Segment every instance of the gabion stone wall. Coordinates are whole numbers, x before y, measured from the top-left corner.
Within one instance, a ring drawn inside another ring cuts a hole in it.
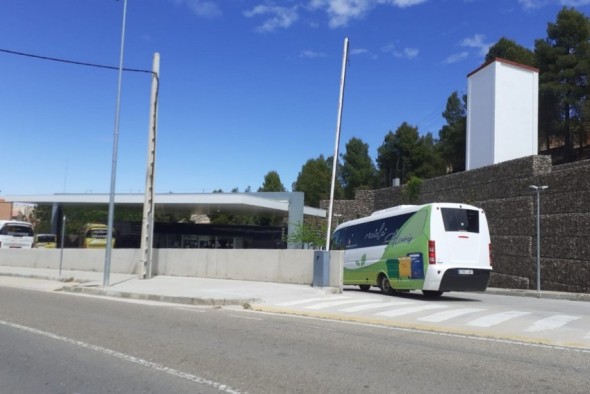
[[[590,293],[590,160],[559,166],[552,166],[550,156],[531,156],[461,173],[453,174],[424,181],[416,203],[421,204],[432,202],[463,202],[483,208],[487,215],[492,241],[494,271],[489,286],[507,288],[536,289],[536,194],[530,190],[529,185],[546,185],[550,188],[541,193],[541,290],[548,290]],[[369,215],[373,211],[402,204],[404,200],[401,186],[369,191],[357,191],[355,200],[334,202],[333,212],[339,222]],[[322,207],[328,206],[324,201]]]

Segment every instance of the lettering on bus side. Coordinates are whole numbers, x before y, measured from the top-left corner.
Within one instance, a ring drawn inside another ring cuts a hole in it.
[[[357,225],[349,230],[353,238],[355,232],[357,232],[364,235],[360,237],[361,242],[358,246],[355,242],[355,247],[367,247],[380,245],[404,243],[405,242],[411,242],[411,238],[406,235],[400,238],[400,228],[412,217],[414,213],[410,213],[401,215],[389,217]]]

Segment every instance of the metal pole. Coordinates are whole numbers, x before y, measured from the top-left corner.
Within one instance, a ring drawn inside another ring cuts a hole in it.
[[[116,172],[118,149],[119,126],[120,120],[120,109],[121,95],[122,77],[124,50],[125,30],[126,20],[127,0],[124,0],[123,11],[122,31],[121,35],[120,56],[118,75],[118,84],[116,104],[115,121],[113,138],[112,166],[108,214],[108,220],[107,241],[105,257],[103,284],[104,287],[109,286],[110,269],[112,248],[114,212],[115,187],[116,183]]]
[[[540,221],[540,192],[548,188],[548,186],[543,186],[531,185],[528,187],[536,192],[536,206],[536,238],[537,243],[536,250],[536,265],[537,297],[541,299],[541,244]]]
[[[332,221],[333,204],[334,198],[336,175],[338,160],[339,142],[340,138],[342,114],[344,99],[344,93],[346,74],[346,68],[348,53],[349,40],[345,37],[344,44],[341,78],[340,83],[340,88],[338,112],[337,120],[335,146],[334,151],[331,184],[329,205],[328,218],[328,222],[326,238],[326,251],[330,251],[330,244]]]
[[[540,188],[537,188],[536,192],[537,196],[537,221],[536,225],[537,239],[537,256],[536,265],[537,273],[536,277],[537,281],[537,297],[540,298],[541,296],[541,281],[540,274],[541,276],[540,265],[541,265],[540,260],[540,237],[541,239],[540,230]]]
[[[64,241],[65,235],[66,219],[66,215],[64,214],[63,216],[61,232],[61,247],[60,256],[59,271],[59,275],[57,276],[61,277],[62,269],[63,257]]]
[[[139,269],[139,277],[148,279],[152,277],[152,258],[154,223],[154,187],[155,165],[157,130],[157,112],[159,81],[160,56],[155,52],[153,60],[153,68],[151,98],[148,138],[148,147],[145,194],[144,199],[141,240],[142,260]]]

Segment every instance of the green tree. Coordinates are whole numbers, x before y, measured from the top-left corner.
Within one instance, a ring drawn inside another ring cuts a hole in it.
[[[384,187],[389,187],[392,183],[392,179],[399,178],[401,185],[405,183],[413,176],[421,178],[429,178],[440,175],[445,174],[445,165],[437,148],[436,142],[430,133],[420,136],[417,127],[411,126],[405,121],[394,133],[390,131],[385,137],[384,142],[378,149],[378,155],[377,160],[379,171]]]
[[[402,188],[402,197],[403,203],[412,204],[418,204],[423,180],[415,176],[412,176],[408,181]]]
[[[301,224],[296,225],[296,229],[294,234],[288,234],[288,242],[297,243],[301,243],[303,247],[314,249],[321,249],[325,247],[326,241],[327,224],[324,220],[320,221],[316,220],[306,220]]]
[[[36,222],[35,227],[35,233],[51,233],[51,219],[52,207],[48,205],[40,205],[35,206],[34,212],[35,222]]]
[[[309,206],[315,207],[319,207],[320,201],[329,199],[330,194],[332,171],[332,158],[325,159],[321,154],[317,159],[309,159],[303,166],[292,186],[292,191],[304,192],[304,203]],[[335,199],[342,198],[342,187],[338,179],[336,179],[335,192]]]
[[[258,192],[285,192],[286,190],[280,179],[278,172],[274,171],[270,171],[265,175],[263,184],[258,190]],[[253,220],[258,224],[266,226],[271,225],[277,226],[281,225],[283,220],[282,216],[278,215],[270,214],[272,215],[260,215]]]
[[[501,58],[530,66],[535,66],[535,57],[534,52],[518,44],[514,41],[504,37],[502,37],[498,42],[492,45],[489,49],[485,59],[486,62],[494,60],[496,58]]]
[[[263,184],[258,190],[258,192],[285,192],[285,188],[281,181],[279,174],[275,171],[270,171],[265,175]]]
[[[409,173],[410,177],[416,177],[424,179],[427,179],[446,174],[446,164],[440,153],[437,142],[434,138],[431,133],[427,133],[419,138],[417,146],[411,158],[412,171]]]
[[[590,20],[583,14],[573,8],[564,7],[558,14],[555,23],[548,23],[546,39],[540,39],[535,41],[535,51],[536,63],[540,70],[540,82],[539,86],[540,94],[539,111],[542,122],[539,126],[540,133],[548,142],[552,135],[558,135],[563,141],[565,158],[567,162],[575,159],[574,144],[576,135],[582,140],[586,137],[584,113],[587,106],[587,98],[590,93],[588,82],[590,67]],[[585,141],[581,141],[580,148],[584,145]]]
[[[356,189],[372,189],[376,187],[378,183],[378,177],[376,168],[368,152],[369,149],[368,144],[364,143],[361,139],[352,137],[346,145],[346,151],[342,156],[343,162],[340,175],[343,183],[345,199],[354,199],[354,193]]]
[[[466,114],[467,104],[467,98],[464,94],[461,100],[459,93],[455,91],[448,97],[445,111],[441,114],[448,124],[443,126],[439,132],[439,137],[438,148],[443,160],[445,160],[448,172],[459,172],[465,170],[466,147],[466,130],[467,118]]]
[[[385,135],[383,144],[378,149],[377,163],[382,184],[383,187],[391,187],[393,178],[398,178],[403,181],[407,167],[406,163],[407,159],[407,152],[404,152],[399,142],[400,138],[399,132],[402,127],[409,127],[405,121],[395,134],[391,130]],[[416,140],[417,138],[417,129],[416,131]]]

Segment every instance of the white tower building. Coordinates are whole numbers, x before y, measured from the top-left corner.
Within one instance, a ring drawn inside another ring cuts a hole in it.
[[[466,170],[469,170],[518,158],[534,155],[538,154],[538,69],[500,58],[496,59],[483,65],[468,75],[467,129],[466,144]]]

